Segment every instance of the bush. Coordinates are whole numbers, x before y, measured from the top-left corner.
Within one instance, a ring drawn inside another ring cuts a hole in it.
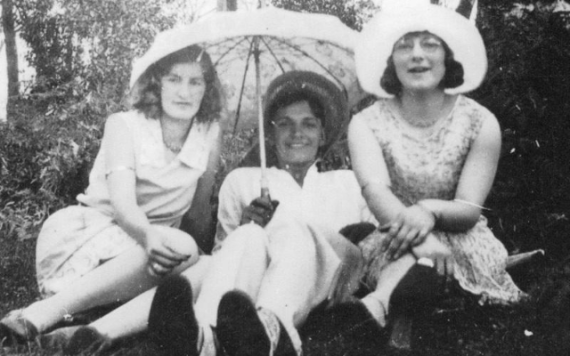
[[[492,111],[497,117],[503,130],[503,150],[495,184],[487,202],[493,210],[489,215],[491,225],[510,251],[515,252],[545,247],[551,257],[560,258],[570,253],[570,243],[566,237],[570,225],[568,219],[568,203],[570,199],[570,160],[570,143],[567,138],[570,134],[570,43],[564,39],[569,37],[568,19],[551,12],[556,3],[552,1],[540,3],[527,1],[523,4],[485,1],[480,3],[479,27],[485,40],[489,59],[489,68],[485,82],[472,96]]]
[[[109,111],[114,109],[117,105],[105,98],[95,100],[93,96],[84,100],[70,99],[61,105],[56,98],[32,97],[20,98],[11,109],[9,123],[0,125],[0,156],[1,160],[0,209],[0,233],[17,236],[19,240],[34,237],[44,219],[52,212],[73,202],[75,198],[87,185],[89,172],[100,142],[102,124]],[[48,107],[44,114],[37,107]]]

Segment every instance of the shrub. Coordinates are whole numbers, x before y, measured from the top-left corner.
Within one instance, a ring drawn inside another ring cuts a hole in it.
[[[76,195],[84,189],[88,180],[88,173],[99,145],[103,120],[109,111],[119,106],[106,98],[91,96],[84,100],[70,99],[62,105],[52,98],[29,96],[18,100],[12,108],[10,114],[12,118],[9,123],[0,125],[1,182],[0,187],[0,233],[15,235],[21,239],[34,237],[43,220],[52,212],[74,201]],[[37,111],[37,107],[48,107],[46,112]]]
[[[570,160],[570,143],[567,139],[570,134],[570,42],[562,40],[568,38],[569,32],[564,23],[565,19],[552,11],[557,2],[550,1],[539,3],[532,2],[518,3],[485,1],[480,3],[479,26],[486,44],[489,60],[489,68],[485,82],[472,96],[491,110],[497,117],[503,130],[503,150],[496,180],[488,204],[495,210],[489,214],[491,226],[512,252],[546,247],[551,257],[560,257],[570,252],[570,244],[565,236],[570,226],[567,217],[570,198]]]

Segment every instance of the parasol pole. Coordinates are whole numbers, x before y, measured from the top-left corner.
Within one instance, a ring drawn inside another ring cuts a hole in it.
[[[255,36],[254,39],[254,55],[256,79],[256,94],[258,118],[259,145],[260,151],[261,184],[261,197],[265,197],[269,198],[269,192],[266,168],[266,158],[265,135],[265,130],[262,106],[261,93],[260,63],[259,37]],[[265,6],[265,0],[260,0],[259,5],[262,10]]]
[[[262,106],[261,93],[260,64],[259,38],[257,36],[253,38],[254,44],[254,58],[255,64],[256,86],[256,96],[258,116],[258,125],[259,139],[260,157],[261,179],[261,197],[269,197],[269,192],[266,171],[266,158],[265,135],[265,131]]]

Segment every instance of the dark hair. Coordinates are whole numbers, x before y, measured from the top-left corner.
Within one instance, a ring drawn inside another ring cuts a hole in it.
[[[197,62],[200,64],[206,84],[206,90],[199,109],[196,115],[197,122],[211,122],[219,119],[222,108],[222,96],[219,82],[215,68],[208,53],[195,44],[172,53],[153,64],[145,71],[139,80],[134,98],[133,107],[145,114],[146,117],[156,119],[162,115],[161,91],[161,78],[169,72],[175,64]]]
[[[299,102],[307,102],[314,116],[319,119],[324,128],[325,122],[325,111],[320,99],[308,92],[300,90],[287,93],[281,93],[273,98],[273,100],[269,103],[265,112],[264,120],[266,128],[268,128],[273,120],[278,110]]]
[[[462,65],[454,59],[454,55],[453,52],[446,43],[442,41],[445,55],[444,62],[445,70],[445,74],[439,86],[444,89],[449,88],[455,88],[463,84],[464,80],[464,70]],[[380,80],[380,85],[388,94],[399,95],[402,89],[402,85],[397,75],[392,55],[390,55],[388,59],[386,68]]]

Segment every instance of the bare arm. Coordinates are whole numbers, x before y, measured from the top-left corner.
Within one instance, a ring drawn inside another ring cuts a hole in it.
[[[394,195],[390,190],[391,184],[388,172],[382,151],[372,132],[362,120],[351,120],[348,130],[348,142],[351,159],[354,172],[361,187],[363,195],[368,204],[369,208],[377,219],[381,226],[390,223],[405,206]]]
[[[475,225],[480,215],[482,206],[492,186],[496,172],[500,155],[501,139],[501,132],[498,122],[493,116],[483,122],[481,129],[469,152],[461,174],[454,201],[448,201],[432,199],[421,201],[420,204],[434,213],[437,217],[437,228],[446,231],[466,231]]]
[[[429,233],[433,230],[435,223],[435,215],[427,209],[418,205],[407,207],[392,193],[389,175],[383,154],[379,145],[370,128],[361,120],[356,119],[350,122],[348,136],[350,153],[354,171],[362,189],[363,195],[370,209],[381,225],[381,229],[388,230],[387,238],[383,240],[383,248],[393,258],[397,258],[407,252],[409,247],[423,242]]]
[[[109,190],[110,200],[114,210],[114,216],[118,225],[141,245],[148,252],[150,264],[156,263],[162,267],[161,271],[154,271],[160,273],[166,273],[183,261],[189,259],[189,255],[175,251],[166,244],[166,237],[162,236],[161,232],[153,228],[145,214],[137,203],[135,187],[136,178],[135,171],[134,151],[128,128],[123,121],[114,116],[107,120],[105,128],[105,160],[107,176],[107,185]]]

